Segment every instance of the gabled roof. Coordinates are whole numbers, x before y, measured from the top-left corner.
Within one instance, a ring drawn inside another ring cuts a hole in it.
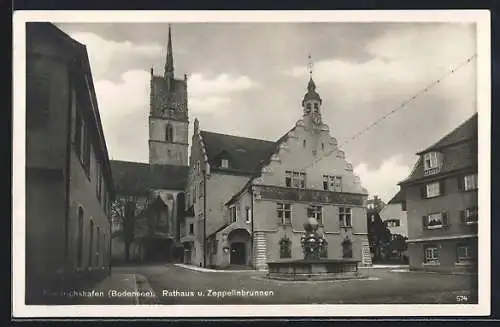
[[[230,168],[224,170],[237,172],[252,175],[262,160],[271,152],[275,145],[275,142],[259,139],[242,137],[205,131],[200,131],[207,153],[209,163],[215,170],[220,169],[217,162],[222,154],[227,157],[230,163]]]
[[[147,163],[111,160],[111,167],[113,174],[117,194],[126,195],[132,195],[147,194],[150,189],[159,189],[184,190],[187,179],[189,168],[188,166],[160,165],[151,165]]]
[[[478,131],[478,113],[476,113],[445,136],[433,145],[416,154],[418,155],[435,150],[439,150],[446,147],[477,137]]]
[[[444,152],[444,159],[443,164],[438,174],[427,176],[424,175],[424,161],[419,157],[414,168],[409,177],[399,183],[400,185],[405,183],[412,182],[429,178],[434,179],[445,174],[477,167],[478,161],[477,146],[478,134],[478,116],[477,113],[470,118],[426,150],[418,153],[420,155],[429,151],[438,150]]]
[[[389,204],[396,204],[401,203],[405,200],[405,196],[402,190],[400,189],[395,195],[388,203]]]

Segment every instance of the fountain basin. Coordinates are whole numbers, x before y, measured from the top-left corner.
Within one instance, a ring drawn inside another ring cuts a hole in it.
[[[366,278],[361,275],[358,269],[358,264],[361,260],[351,259],[331,259],[309,260],[301,259],[299,260],[287,260],[272,262],[268,263],[269,271],[268,269],[267,277],[272,279],[289,280],[330,280],[355,279]]]

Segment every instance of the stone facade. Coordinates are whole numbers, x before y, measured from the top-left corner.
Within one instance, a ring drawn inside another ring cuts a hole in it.
[[[27,23],[27,85],[26,176],[26,299],[29,304],[67,303],[68,299],[60,296],[62,290],[80,287],[103,277],[109,272],[110,258],[111,228],[109,211],[114,192],[109,163],[85,46],[75,41],[51,24],[47,23]]]

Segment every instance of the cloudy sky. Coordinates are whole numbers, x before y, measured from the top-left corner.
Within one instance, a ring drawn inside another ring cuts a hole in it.
[[[310,53],[314,63],[314,77],[318,91],[324,100],[322,110],[323,116],[333,135],[341,144],[382,116],[392,110],[476,52],[476,33],[474,24],[445,23],[177,23],[172,25],[175,70],[178,77],[188,74],[189,105],[191,126],[195,118],[199,118],[201,129],[250,137],[276,140],[301,117],[301,102],[308,81],[307,58]],[[124,23],[69,23],[57,25],[64,31],[87,46],[108,148],[112,159],[148,162],[149,69],[153,67],[156,74],[163,74],[168,31],[168,24]],[[397,182],[406,177],[416,161],[415,153],[435,142],[476,112],[476,62],[473,61],[360,137],[343,145],[346,155],[370,193],[388,201],[398,190]]]

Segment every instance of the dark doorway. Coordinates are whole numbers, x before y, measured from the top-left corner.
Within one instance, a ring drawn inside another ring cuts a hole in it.
[[[349,239],[345,239],[342,243],[342,246],[343,258],[352,258],[353,255],[352,250],[352,243]]]
[[[245,265],[246,263],[246,244],[242,242],[235,242],[231,244],[230,253],[230,264],[239,265]]]

